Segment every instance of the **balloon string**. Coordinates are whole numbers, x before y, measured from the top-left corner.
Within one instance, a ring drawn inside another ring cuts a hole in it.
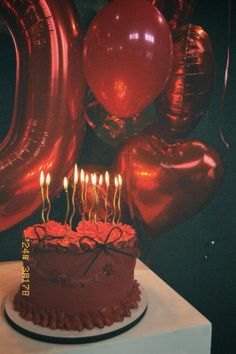
[[[219,129],[219,133],[221,140],[226,148],[228,149],[230,148],[230,144],[229,144],[224,136],[222,129],[222,120],[225,97],[225,95],[228,83],[229,66],[230,62],[230,50],[231,30],[231,0],[228,0],[228,26],[227,45],[227,52],[225,69],[224,78],[223,90],[222,91],[220,103],[220,110],[219,108],[220,116],[219,125],[220,125]]]
[[[230,147],[229,143],[227,142],[223,134],[221,127],[220,126],[219,131],[220,137],[224,144],[227,149],[231,148]]]

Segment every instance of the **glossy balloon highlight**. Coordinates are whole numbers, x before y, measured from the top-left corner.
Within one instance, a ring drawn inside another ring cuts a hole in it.
[[[219,155],[212,147],[196,140],[189,141],[172,145],[168,145],[164,143],[158,138],[151,135],[135,136],[120,152],[117,167],[124,177],[126,184],[126,196],[132,219],[144,226],[148,231],[149,237],[155,237],[162,232],[185,220],[200,210],[213,195],[218,188],[223,175],[223,166]]]

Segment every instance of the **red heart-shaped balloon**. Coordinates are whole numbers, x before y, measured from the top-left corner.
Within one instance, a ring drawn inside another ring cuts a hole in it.
[[[145,225],[155,236],[162,231],[168,229],[189,217],[198,211],[210,198],[219,185],[223,175],[223,166],[219,155],[212,147],[196,140],[179,143],[172,145],[168,145],[156,137],[149,135],[144,135],[135,137],[128,142],[121,151],[118,160],[117,168],[121,172],[126,183],[127,195],[127,200],[130,209],[131,217]]]

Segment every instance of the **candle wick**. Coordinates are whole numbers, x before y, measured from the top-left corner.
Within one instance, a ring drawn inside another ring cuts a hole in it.
[[[48,205],[46,218],[47,222],[49,222],[49,218],[51,210],[51,203],[49,197],[49,187],[47,184],[46,189],[46,198]]]
[[[96,201],[96,187],[97,186],[93,185],[93,192],[92,190],[93,194],[93,199],[91,207],[89,211],[89,220],[93,219],[92,218],[92,212],[94,208]],[[94,212],[94,220],[96,224],[96,215]]]
[[[105,202],[105,224],[107,223],[108,213],[108,189],[109,187],[107,183],[106,187],[106,191]]]
[[[85,185],[84,196],[84,206],[82,220],[84,224],[85,217],[87,206],[87,187],[88,183],[86,181]]]
[[[71,230],[72,228],[72,224],[75,213],[75,198],[76,188],[76,184],[73,185],[72,198],[72,213],[70,219],[70,223],[69,221],[70,225]]]
[[[85,180],[81,181],[81,193],[82,209],[82,213],[81,211],[82,217],[82,221],[84,221],[85,209],[85,200],[84,191],[85,193],[84,189],[85,191],[84,185],[84,181]]]
[[[121,217],[121,185],[119,188],[118,203],[118,215],[117,224],[119,224]]]
[[[69,198],[68,189],[65,189],[66,197],[66,214],[64,222],[65,227],[66,231],[66,236],[68,235],[67,224],[69,213],[70,206],[69,202]]]
[[[115,190],[113,202],[114,212],[112,224],[113,223],[114,226],[116,215],[116,200],[117,192],[117,188],[116,186]]]
[[[94,215],[94,220],[95,224],[97,223],[97,219],[98,207],[98,192],[96,184],[94,187],[94,202],[95,206]]]
[[[45,215],[44,217],[45,211],[45,204],[44,189],[42,185],[41,189],[42,201],[42,210],[41,214],[43,223],[47,222],[45,220]]]

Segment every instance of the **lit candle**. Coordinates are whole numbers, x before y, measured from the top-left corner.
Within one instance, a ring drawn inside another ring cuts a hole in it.
[[[104,175],[100,174],[99,179],[99,186],[101,187],[103,183],[103,176]]]
[[[42,170],[40,173],[40,185],[41,189],[42,203],[42,210],[41,214],[43,223],[45,223],[45,219],[44,215],[45,209],[45,205],[44,190],[44,180],[45,182],[44,173]]]
[[[106,225],[108,214],[108,192],[110,181],[109,174],[107,170],[105,173],[105,180],[106,188],[105,203],[105,213],[106,211],[105,218],[105,223]]]
[[[72,230],[72,223],[75,213],[75,197],[76,189],[78,181],[78,169],[77,164],[75,164],[74,171],[73,185],[72,198],[72,213],[70,219],[70,226]]]
[[[49,172],[46,177],[46,198],[48,205],[46,219],[48,223],[51,209],[51,204],[49,196],[49,187],[51,182],[51,178]]]
[[[85,205],[84,188],[85,176],[84,171],[85,170],[81,169],[80,174],[81,191],[81,195],[82,207],[82,221],[84,220],[85,210]]]
[[[84,200],[84,211],[83,220],[85,217],[85,215],[87,207],[87,191],[89,179],[89,175],[87,174],[86,173],[85,180],[85,185]]]
[[[99,187],[97,192],[96,205],[96,212],[97,216],[99,212],[99,192],[102,196],[101,188],[103,183],[103,176],[104,175],[100,174],[98,182]]]
[[[119,173],[118,176],[118,184],[119,188],[118,197],[118,218],[117,223],[121,222],[120,221],[121,215],[121,197],[122,181],[122,177]]]
[[[92,192],[93,194],[93,200],[92,205],[89,212],[89,221],[91,218],[91,214],[94,208],[96,201],[97,196],[96,187],[97,181],[97,177],[96,173],[92,173],[94,174],[91,174],[91,180],[93,188]],[[95,208],[94,215],[94,220],[96,224],[97,213],[96,215],[96,210]]]
[[[116,200],[118,185],[118,179],[116,176],[114,179],[115,189],[113,201],[114,214],[113,215],[113,224],[115,223],[116,213]]]
[[[95,207],[94,216],[94,220],[96,224],[97,221],[97,205],[96,207],[97,201],[97,176],[95,172],[94,175],[93,185],[94,201]]]
[[[66,231],[66,236],[68,232],[67,231],[67,224],[69,212],[70,205],[69,202],[68,187],[68,180],[65,176],[63,182],[65,192],[66,194],[66,214],[64,222],[65,227]]]

